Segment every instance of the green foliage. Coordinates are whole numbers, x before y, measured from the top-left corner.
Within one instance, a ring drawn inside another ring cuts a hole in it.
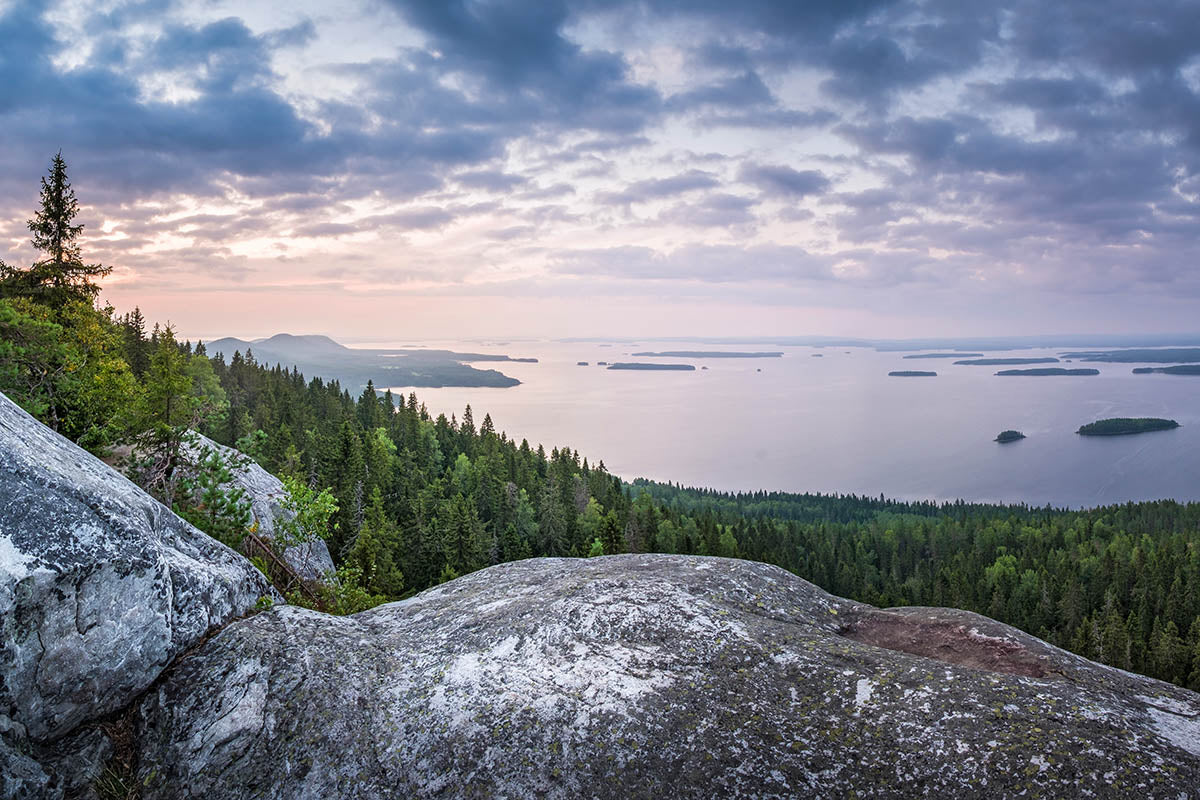
[[[85,226],[72,223],[80,207],[68,179],[65,162],[60,153],[53,157],[48,175],[41,180],[40,208],[28,223],[34,247],[45,254],[46,258],[23,270],[0,263],[0,297],[25,297],[55,309],[80,300],[90,306],[99,291],[92,279],[107,275],[112,269],[96,264],[83,264],[77,240]]]
[[[404,576],[399,564],[403,548],[399,527],[386,514],[380,489],[375,488],[362,525],[349,552],[346,563],[359,569],[359,582],[369,591],[380,595],[394,597],[400,595],[404,588]]]
[[[194,366],[175,340],[173,329],[169,325],[154,334],[153,349],[142,383],[142,390],[137,399],[133,425],[132,448],[126,472],[141,486],[166,504],[172,505],[179,491],[177,470],[180,465],[182,448],[191,431],[200,427],[209,409],[194,389],[195,375],[204,371]]]
[[[263,460],[268,439],[267,435],[262,429],[257,429],[237,439],[235,443],[236,449],[254,461],[259,462]]]
[[[72,302],[55,309],[24,299],[0,300],[0,389],[45,424],[97,453],[123,436],[130,426],[131,399],[140,389],[122,356],[120,335],[110,317],[111,309],[100,311],[83,302]]]
[[[68,374],[71,356],[63,340],[62,326],[24,312],[11,302],[0,300],[0,390],[30,413],[55,429],[59,427],[60,392],[65,390],[64,377]]]
[[[338,509],[338,502],[327,488],[317,492],[304,483],[293,477],[284,477],[285,496],[281,503],[283,510],[291,513],[282,517],[277,521],[273,535],[273,543],[276,550],[281,553],[291,547],[330,536],[330,520]]]
[[[249,556],[250,563],[260,572],[264,575],[270,578],[270,568],[265,558],[258,555]]]
[[[605,554],[603,542],[598,538],[594,538],[590,546],[587,555],[589,557],[595,557],[602,556]]]
[[[230,465],[216,449],[210,446],[199,447],[193,463],[183,470],[173,509],[198,528],[232,548],[238,549],[252,522],[251,503],[242,488],[231,485],[234,477],[233,469],[242,465],[236,464]]]
[[[370,593],[363,584],[361,572],[356,565],[344,565],[336,570],[336,574],[316,586],[316,596],[314,600],[298,589],[287,593],[286,599],[289,604],[313,609],[336,615],[345,615],[358,613],[388,601],[386,596]]]
[[[140,795],[140,786],[131,770],[110,763],[103,770],[91,787],[96,797],[100,800],[136,800]]]

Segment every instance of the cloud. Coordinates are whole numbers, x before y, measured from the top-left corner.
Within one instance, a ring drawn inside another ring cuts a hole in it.
[[[693,244],[665,252],[642,246],[628,246],[568,251],[552,257],[552,271],[560,274],[644,280],[667,279],[723,283],[768,280],[782,280],[787,282],[833,279],[830,257],[811,254],[802,248],[788,245],[760,244],[746,246]]]
[[[757,220],[752,210],[756,204],[757,200],[727,193],[713,193],[696,203],[681,203],[664,210],[658,217],[658,221],[687,227],[708,228],[727,228],[752,225]]]
[[[767,165],[752,163],[744,163],[738,177],[743,182],[753,184],[769,195],[791,198],[801,198],[825,193],[831,187],[831,182],[822,172],[815,170],[799,171],[785,165]]]
[[[819,0],[793,4],[764,0],[376,0],[340,9],[337,20],[252,0],[234,17],[219,4],[189,0],[110,3],[100,11],[22,0],[0,4],[0,229],[6,261],[31,258],[25,227],[48,156],[62,146],[84,205],[89,247],[123,271],[129,284],[182,285],[184,270],[267,287],[344,262],[356,265],[355,287],[393,268],[379,241],[400,241],[421,280],[478,281],[482,263],[494,285],[526,286],[543,262],[552,277],[687,285],[771,282],[810,287],[1011,287],[1042,291],[1128,292],[1139,297],[1199,296],[1195,226],[1200,216],[1200,17],[1189,0],[1164,0],[1135,8],[1115,0],[1051,4],[1022,0]]]
[[[660,199],[719,186],[719,181],[712,173],[697,169],[665,178],[654,178],[637,181],[628,185],[623,190],[612,192],[601,192],[596,195],[597,202],[609,205],[626,205]]]
[[[775,104],[775,98],[761,78],[754,71],[747,71],[740,74],[673,95],[666,101],[666,107],[672,111],[687,110],[703,106],[711,106],[736,109],[771,104]]]
[[[528,179],[522,176],[509,174],[496,170],[480,170],[471,172],[460,173],[453,178],[462,186],[474,189],[481,189],[492,192],[510,192],[515,188],[528,182]]]

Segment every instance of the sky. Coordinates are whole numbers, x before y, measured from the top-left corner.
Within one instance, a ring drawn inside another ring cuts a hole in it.
[[[35,259],[26,223],[36,207],[39,178],[60,148],[81,204],[85,259],[114,267],[102,295],[121,312],[134,308],[190,337],[319,332],[349,341],[487,337],[844,335],[890,337],[1119,332],[1178,333],[1200,331],[1200,17],[1194,1],[920,0],[364,0],[269,2],[257,0],[0,0],[0,260],[23,266]]]

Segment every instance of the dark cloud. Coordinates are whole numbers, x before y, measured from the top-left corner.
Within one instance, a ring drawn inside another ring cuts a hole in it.
[[[726,108],[740,108],[774,104],[775,98],[760,77],[752,70],[693,90],[673,95],[668,99],[666,107],[672,111],[687,110],[704,106],[714,106]]]
[[[746,162],[740,170],[739,177],[741,181],[755,185],[766,194],[791,198],[800,198],[822,194],[829,189],[831,182],[822,172],[814,170],[799,171],[785,165],[766,165]]]
[[[368,6],[374,22],[410,26],[404,43],[369,61],[354,53],[283,78],[288,59],[323,42],[321,18],[258,32],[238,17],[203,21],[206,3],[182,13],[170,0],[127,1],[71,20],[90,36],[86,46],[64,40],[38,0],[14,0],[0,10],[0,215],[5,233],[21,231],[49,156],[61,146],[87,202],[115,221],[123,238],[96,234],[96,246],[140,270],[153,259],[141,251],[157,237],[186,237],[196,250],[170,252],[173,269],[211,259],[217,274],[244,276],[254,265],[217,246],[269,232],[333,240],[354,233],[445,229],[464,217],[494,214],[502,221],[484,246],[489,254],[555,224],[611,226],[616,208],[660,200],[657,216],[636,223],[679,226],[743,245],[683,247],[664,255],[643,249],[591,251],[560,258],[557,270],[665,280],[833,280],[888,285],[890,281],[955,284],[965,276],[1037,276],[1038,286],[1116,287],[1125,282],[1192,287],[1200,206],[1200,18],[1193,1],[1048,3],[1031,0],[810,0],[386,0]],[[806,208],[777,212],[822,236],[810,249],[757,243],[758,202],[800,200]],[[684,57],[683,74],[653,75],[660,32],[687,30],[688,40],[666,42]],[[309,79],[351,85],[343,94],[304,95]],[[238,207],[237,213],[193,214],[207,200]],[[732,179],[759,192],[753,200],[728,191]],[[180,205],[176,214],[144,209],[149,202]],[[478,192],[489,192],[487,204],[465,205]]]
[[[454,177],[455,181],[466,188],[487,190],[493,192],[510,192],[515,188],[529,182],[526,177],[506,173],[496,170],[480,170],[471,172],[459,173]]]
[[[627,205],[655,200],[719,186],[718,180],[712,173],[696,169],[666,178],[647,179],[630,184],[620,191],[598,193],[595,198],[597,202],[610,205]]]

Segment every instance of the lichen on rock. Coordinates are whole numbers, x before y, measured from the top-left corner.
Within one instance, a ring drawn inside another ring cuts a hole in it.
[[[247,613],[261,596],[274,594],[268,582],[246,559],[192,527],[102,462],[36,421],[0,394],[0,734],[5,760],[24,769],[33,750],[66,737],[84,723],[120,709],[147,688],[173,659],[215,627]],[[47,792],[60,783],[48,776]]]
[[[984,617],[945,609],[878,609],[837,598],[778,568],[752,562],[683,556],[633,555],[588,559],[535,559],[492,567],[398,602],[342,619],[286,606],[232,625],[185,660],[140,705],[140,747],[147,797],[604,797],[1057,796],[1177,796],[1200,785],[1200,757],[1185,745],[1200,716],[1200,697],[1185,690],[1088,662]],[[934,645],[925,655],[894,646],[929,634]],[[853,636],[890,626],[886,647]]]

